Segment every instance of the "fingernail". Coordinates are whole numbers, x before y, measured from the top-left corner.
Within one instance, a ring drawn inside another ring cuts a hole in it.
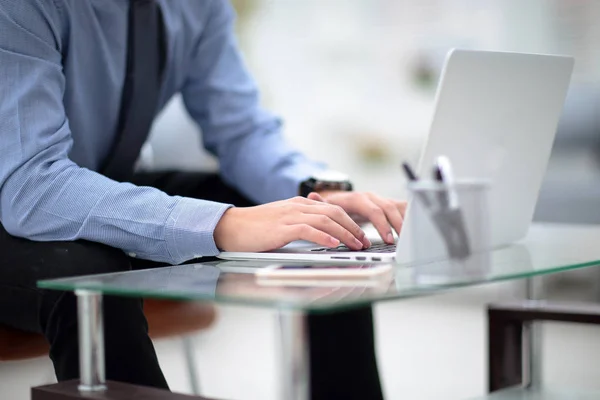
[[[362,241],[365,248],[369,248],[371,245],[371,243],[369,239],[365,236],[364,236]]]
[[[339,246],[340,242],[339,240],[333,237],[330,237],[329,240],[332,245],[333,246],[335,247]]]
[[[387,237],[387,241],[389,244],[393,244],[394,242],[394,238],[392,233],[388,233]]]
[[[354,239],[355,245],[360,249],[364,248],[363,247],[363,243],[357,239]]]

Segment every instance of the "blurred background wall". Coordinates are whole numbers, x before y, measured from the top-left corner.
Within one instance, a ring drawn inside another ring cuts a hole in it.
[[[536,215],[540,221],[600,223],[600,64],[600,2],[596,0],[332,0],[234,0],[238,15],[238,35],[247,63],[262,91],[264,105],[284,117],[286,137],[314,158],[327,160],[332,167],[350,174],[359,189],[376,191],[389,196],[404,197],[404,182],[398,166],[401,159],[416,162],[430,123],[437,80],[447,51],[453,47],[524,52],[570,54],[576,57],[576,68]],[[175,98],[156,125],[152,140],[155,167],[217,168],[215,160],[201,151],[196,128],[182,111],[180,99]]]

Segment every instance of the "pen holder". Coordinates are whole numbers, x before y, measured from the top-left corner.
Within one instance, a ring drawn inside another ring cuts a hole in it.
[[[489,185],[482,181],[460,181],[450,185],[433,181],[417,181],[408,185],[411,196],[407,222],[411,246],[411,264],[421,271],[432,269],[439,272],[440,261],[449,268],[440,268],[450,273],[478,273],[486,271],[489,267],[490,231],[490,220],[488,204]],[[435,269],[430,265],[437,262]]]

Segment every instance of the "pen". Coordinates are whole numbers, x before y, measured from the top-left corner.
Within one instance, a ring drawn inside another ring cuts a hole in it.
[[[435,166],[435,170],[436,180],[444,183],[447,187],[448,204],[447,205],[451,208],[459,208],[458,199],[454,191],[453,186],[455,182],[453,170],[449,159],[445,156],[439,156],[436,160]]]
[[[471,254],[469,241],[463,217],[462,211],[459,205],[458,197],[454,185],[454,177],[450,161],[447,156],[441,156],[436,159],[433,172],[434,179],[443,185],[438,195],[441,208],[435,214],[433,218],[445,242],[450,257],[454,259],[465,259]]]
[[[407,162],[403,162],[402,165],[404,171],[409,181],[414,182],[418,181],[418,178],[411,167]]]
[[[403,162],[402,165],[404,171],[407,178],[410,182],[416,182],[419,180],[417,176],[411,166],[407,162]],[[425,207],[429,208],[430,206],[430,202],[428,198],[426,193],[420,192],[417,191],[417,194],[423,203]]]
[[[433,170],[433,174],[434,180],[443,183],[444,181],[443,175],[441,171],[441,170],[437,164],[435,164]]]
[[[450,208],[449,193],[449,189],[446,184],[441,168],[436,160],[433,167],[433,173],[432,173],[434,181],[435,181],[443,185],[436,190],[436,194],[440,208],[446,209]]]
[[[445,156],[439,156],[436,160],[436,166],[439,171],[440,175],[440,179],[444,182],[449,185],[454,185],[454,176],[449,158]]]

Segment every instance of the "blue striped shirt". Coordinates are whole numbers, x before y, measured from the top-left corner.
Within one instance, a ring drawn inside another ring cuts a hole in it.
[[[83,239],[107,244],[143,258],[176,264],[192,258],[219,254],[213,238],[214,228],[229,205],[168,195],[156,189],[112,181],[97,172],[107,157],[115,137],[126,64],[127,23],[129,0],[0,0],[0,217],[1,224],[13,235],[39,241],[68,241]],[[168,55],[165,80],[160,102],[161,108],[176,93],[182,94],[187,110],[203,131],[204,146],[218,157],[224,180],[258,203],[288,198],[296,194],[299,182],[323,167],[308,160],[285,142],[280,132],[280,121],[260,107],[257,89],[242,61],[233,34],[234,11],[226,0],[158,0],[163,12],[168,38]]]

